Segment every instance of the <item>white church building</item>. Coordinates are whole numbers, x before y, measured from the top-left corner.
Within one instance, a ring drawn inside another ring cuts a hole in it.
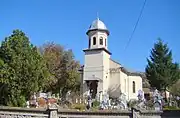
[[[83,50],[85,54],[84,67],[83,65],[80,71],[82,76],[81,77],[81,92],[84,96],[87,95],[89,90],[91,92],[93,99],[101,94],[105,94],[107,93],[111,98],[115,98],[119,97],[122,92],[126,95],[126,99],[129,100],[133,99],[137,99],[138,91],[143,89],[142,88],[142,78],[139,73],[135,72],[131,72],[126,69],[119,63],[115,61],[111,58],[111,53],[108,49],[108,37],[110,33],[106,26],[98,17],[97,19],[93,21],[88,30],[86,33],[88,37],[88,48],[84,50]]]

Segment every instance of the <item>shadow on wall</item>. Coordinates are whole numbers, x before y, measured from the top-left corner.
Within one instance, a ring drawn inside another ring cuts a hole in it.
[[[120,87],[121,86],[117,84],[113,86],[114,87],[109,88],[107,92],[111,98],[118,98],[121,94],[122,93]]]

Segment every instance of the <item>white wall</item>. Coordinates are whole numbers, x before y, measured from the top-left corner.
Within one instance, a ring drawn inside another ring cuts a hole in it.
[[[101,81],[98,82],[98,84],[97,93],[101,92],[99,91],[107,92],[109,84],[109,79],[108,81],[109,75],[109,61],[110,55],[103,50],[95,51],[91,50],[93,51],[89,51],[85,52],[85,56],[84,73],[83,80],[89,80],[87,79],[93,77],[93,75],[101,80]],[[87,93],[87,89],[88,88],[84,87],[84,93]]]
[[[142,90],[142,78],[139,76],[129,76],[129,99],[137,99],[138,91],[138,90]],[[135,83],[135,93],[133,93],[133,80]]]
[[[129,99],[129,95],[128,91],[129,87],[128,82],[128,78],[127,74],[121,71],[120,74],[120,78],[121,88],[122,94],[123,92],[126,96],[126,99],[130,100]]]
[[[126,95],[126,99],[128,100],[133,99],[137,99],[138,90],[142,89],[142,78],[139,76],[129,76],[125,73],[120,70],[119,71],[115,70],[117,71],[113,71],[110,73],[109,82],[109,89],[111,90],[110,95],[110,96],[114,97],[118,97],[120,94],[120,92],[124,93]],[[112,60],[110,60],[110,68],[114,68],[115,69],[120,67],[121,65]],[[134,80],[135,84],[135,93],[133,93],[133,88],[132,84]]]
[[[109,62],[110,64],[110,68],[117,68],[121,67],[121,65],[113,60],[111,58]]]
[[[85,52],[85,54],[84,73],[83,80],[87,80],[93,77],[93,75],[98,78],[101,79],[103,79],[103,52],[101,51],[89,51]],[[98,89],[100,92],[103,87],[103,84],[99,82],[98,85]],[[87,92],[87,87],[84,86],[83,90],[85,95]],[[85,84],[85,81],[84,82]]]
[[[109,82],[109,75],[110,77],[109,71],[109,67],[110,63],[109,65],[110,56],[107,52],[103,51],[103,66],[104,64],[103,69],[103,91],[105,94],[108,90]]]
[[[119,97],[119,96],[121,92],[121,88],[119,87],[121,87],[120,82],[120,71],[117,71],[115,70],[110,72],[109,81],[109,85],[108,90],[109,88],[109,93],[110,97],[116,98]],[[116,69],[120,67],[120,65],[114,61],[110,59],[109,61],[110,65],[110,69]]]
[[[119,96],[121,92],[120,86],[121,88],[120,81],[120,73],[114,72],[112,72],[111,74],[110,72],[109,85],[108,89],[110,97],[116,98],[119,97]]]

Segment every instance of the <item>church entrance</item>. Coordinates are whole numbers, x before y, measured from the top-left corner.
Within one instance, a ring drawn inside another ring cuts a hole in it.
[[[89,80],[91,81],[86,81],[87,83],[88,88],[89,88],[92,99],[95,99],[97,94],[98,81],[96,80]]]

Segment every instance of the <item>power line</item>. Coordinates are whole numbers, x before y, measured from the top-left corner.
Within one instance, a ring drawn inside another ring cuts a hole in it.
[[[141,10],[138,18],[132,33],[131,34],[127,43],[126,47],[125,48],[125,52],[130,43],[134,34],[138,24],[142,15],[145,5],[147,0],[144,0],[144,2]]]

